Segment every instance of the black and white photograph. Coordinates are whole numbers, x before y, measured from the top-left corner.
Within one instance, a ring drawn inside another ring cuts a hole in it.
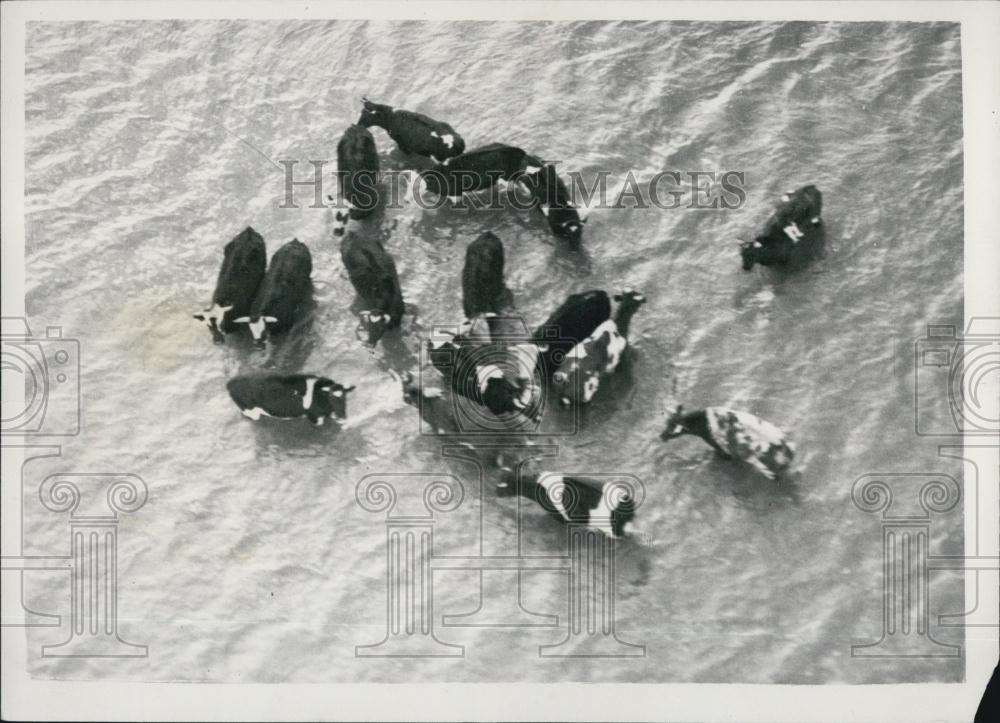
[[[1000,388],[1000,242],[995,173],[1000,149],[1000,6],[989,3],[509,3],[12,3],[3,4],[3,719],[8,720],[987,720],[975,715],[998,660]]]

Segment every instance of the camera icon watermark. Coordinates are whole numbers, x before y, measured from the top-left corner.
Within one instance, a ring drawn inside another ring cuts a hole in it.
[[[449,388],[450,409],[457,431],[463,435],[523,437],[542,434],[541,423],[549,403],[551,376],[577,341],[563,337],[557,327],[543,327],[530,332],[522,316],[489,314],[461,324],[435,325],[420,349],[419,384],[421,389],[443,384]],[[578,430],[578,410],[570,408],[559,426],[544,431],[544,436],[573,436]],[[430,406],[439,404],[441,397],[419,396],[420,420],[431,418],[435,413]],[[438,429],[421,423],[420,432],[425,435],[438,435]]]
[[[957,435],[998,437],[1000,431],[1000,318],[978,317],[970,320],[965,334],[959,333],[954,325],[928,325],[926,338],[917,341],[915,345],[915,380],[914,403],[916,434],[923,436]]]
[[[38,436],[74,436],[80,433],[80,358],[79,343],[76,339],[63,338],[61,327],[48,327],[44,336],[32,336],[25,318],[4,316],[0,332],[0,360],[3,386],[1,431],[3,435]]]

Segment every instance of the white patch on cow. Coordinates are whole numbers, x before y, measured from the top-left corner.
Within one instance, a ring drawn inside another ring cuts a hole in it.
[[[589,372],[583,386],[583,403],[589,403],[598,390],[600,383],[600,378],[598,373],[594,372]]]
[[[536,166],[529,165],[525,167],[525,173],[528,174],[533,175],[541,171],[543,168]]]
[[[549,213],[549,206],[542,204],[544,205],[540,205],[540,209],[542,212],[544,216],[548,217]]]
[[[821,217],[817,216],[811,219],[811,224],[816,225],[820,223],[820,218]]]
[[[608,507],[604,495],[602,494],[596,507],[589,511],[589,515],[588,524],[591,528],[601,532],[609,537],[615,537],[612,525],[612,509]]]
[[[781,200],[781,201],[785,202],[789,202],[791,199],[790,200],[790,195],[786,193],[787,194],[782,195]]]
[[[762,244],[758,241],[754,241],[753,244],[753,248],[762,248]]]
[[[454,136],[451,134],[446,134],[440,137],[440,138],[447,148],[451,149],[454,144]]]
[[[609,332],[609,342],[607,346],[607,351],[608,357],[603,370],[605,374],[615,371],[628,344],[627,339],[620,334],[615,326],[614,330]]]
[[[337,390],[333,392],[332,391],[332,396],[339,398],[344,396],[344,394],[343,390]]]
[[[258,318],[257,320],[248,322],[251,333],[254,340],[260,340],[261,337],[266,326],[266,323],[263,318]]]
[[[315,422],[315,426],[322,426],[324,423],[326,418],[322,416],[318,416],[320,417],[317,417]]]
[[[493,378],[503,378],[503,371],[497,365],[485,365],[476,369],[477,377],[477,382],[480,394],[484,394],[486,390],[488,381]]]
[[[259,421],[263,415],[270,417],[272,416],[260,407],[253,407],[255,408],[243,409],[242,412],[245,416],[254,421]]]
[[[562,489],[565,485],[563,476],[560,474],[553,473],[551,474],[546,474],[539,478],[538,483],[543,489],[547,498],[556,510],[566,522],[570,521],[570,517],[564,505],[563,500],[564,490]]]
[[[423,393],[424,398],[429,399],[433,399],[440,398],[443,393],[441,388],[424,388]]]
[[[302,401],[303,409],[307,410],[312,406],[315,388],[317,379],[313,378],[310,378],[305,381],[306,386],[306,390]]]
[[[784,233],[796,244],[805,234],[800,229],[797,224],[793,222],[783,229]]]

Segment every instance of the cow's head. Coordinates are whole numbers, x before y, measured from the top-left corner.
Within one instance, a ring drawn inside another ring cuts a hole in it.
[[[373,125],[383,127],[383,125],[391,114],[393,110],[391,106],[373,103],[366,98],[362,98],[363,105],[363,109],[357,125],[367,128]]]
[[[757,237],[754,241],[744,241],[739,243],[740,252],[742,261],[742,269],[749,272],[753,267],[755,263],[760,263],[764,254],[764,245],[761,237]]]
[[[680,436],[686,433],[687,431],[682,422],[683,414],[683,405],[678,405],[669,416],[664,430],[660,436],[661,440],[666,441]]]
[[[359,337],[363,334],[367,334],[367,343],[373,346],[380,340],[387,330],[391,321],[391,317],[386,313],[378,311],[362,311],[359,315],[359,322],[356,332]]]
[[[212,307],[201,312],[193,314],[193,318],[201,322],[205,323],[212,335],[213,341],[217,344],[224,343],[225,338],[222,328],[225,314],[233,308],[232,305],[224,307],[214,303]]]
[[[646,297],[640,292],[626,286],[620,294],[616,294],[613,298],[614,301],[620,304],[620,313],[633,313],[642,305],[646,302]]]
[[[555,231],[557,235],[565,240],[574,247],[579,245],[582,237],[583,229],[583,225],[587,221],[575,214],[577,218],[573,218],[561,222]]]
[[[267,340],[269,332],[268,325],[274,325],[278,320],[276,317],[267,315],[259,316],[246,316],[237,318],[232,321],[235,323],[243,323],[247,324],[256,345],[263,345]]]
[[[316,378],[315,383],[315,397],[311,401],[307,398],[303,400],[303,405],[307,410],[306,401],[310,402],[319,417],[334,417],[340,420],[346,419],[346,402],[347,394],[355,389],[355,385],[345,386],[327,378]]]

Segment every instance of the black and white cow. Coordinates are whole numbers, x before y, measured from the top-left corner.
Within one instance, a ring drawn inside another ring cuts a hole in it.
[[[446,196],[450,198],[460,198],[463,194],[490,189],[500,181],[512,181],[520,174],[525,152],[520,148],[498,143],[493,143],[461,154],[418,174],[426,189],[438,196]]]
[[[519,333],[511,333],[507,318],[497,315],[478,315],[467,322],[459,332],[437,346],[429,339],[427,347],[431,364],[444,376],[453,392],[485,407],[496,416],[509,414],[526,415],[537,422],[542,412],[540,403],[541,387],[533,383],[538,360],[539,347],[528,338],[526,327]]]
[[[554,235],[567,241],[574,247],[579,246],[586,217],[572,202],[570,192],[553,165],[546,163],[537,157],[525,155],[519,180],[528,190],[539,211],[545,216],[551,231]]]
[[[328,378],[309,374],[293,374],[289,375],[243,375],[232,378],[226,383],[229,394],[245,416],[256,422],[263,416],[285,419],[307,418],[315,425],[320,426],[328,419],[334,418],[342,422],[346,417],[346,395],[356,387],[344,386]]]
[[[420,155],[431,158],[436,163],[442,163],[448,159],[463,153],[465,149],[465,143],[461,136],[448,124],[418,113],[395,109],[388,105],[376,104],[365,98],[363,102],[363,110],[357,124],[364,127],[376,126],[385,129],[390,137],[404,153]]]
[[[611,302],[606,292],[602,290],[593,290],[570,295],[532,335],[532,340],[540,346],[539,362],[546,382],[572,349],[580,342],[587,338],[603,323],[611,318]]]
[[[782,196],[780,205],[769,219],[762,234],[756,236],[755,241],[740,242],[742,266],[745,271],[751,270],[755,263],[764,266],[782,266],[800,258],[806,260],[816,253],[815,243],[821,226],[822,195],[815,186],[810,185],[791,191]]]
[[[462,276],[463,300],[463,308],[466,318],[470,319],[479,314],[502,314],[510,311],[512,304],[512,295],[504,280],[504,248],[500,239],[487,230],[467,246]]]
[[[377,240],[353,233],[348,233],[341,242],[341,257],[353,286],[367,308],[360,313],[361,325],[367,332],[369,344],[375,345],[386,331],[400,327],[405,307],[394,260]]]
[[[628,346],[628,334],[631,318],[645,301],[644,295],[630,289],[626,289],[614,298],[618,305],[613,318],[604,322],[593,331],[591,335],[571,349],[552,377],[554,388],[563,404],[585,404],[590,402],[599,388],[602,377],[612,374],[617,368]]]
[[[752,466],[767,478],[773,480],[784,475],[794,460],[794,446],[780,429],[751,413],[716,407],[710,407],[685,414],[683,406],[678,406],[670,416],[660,439],[665,441],[687,434],[699,436],[726,458],[734,458]]]
[[[250,312],[256,293],[265,274],[267,259],[264,238],[249,226],[225,245],[223,261],[209,308],[193,315],[194,319],[206,323],[215,343],[223,343],[227,334],[235,332],[240,328],[234,320]]]
[[[635,503],[631,496],[613,481],[596,480],[578,476],[569,476],[556,473],[523,473],[519,475],[508,468],[504,477],[497,485],[497,493],[501,496],[519,495],[537,502],[548,512],[564,522],[571,523],[582,523],[613,538],[625,537],[627,525],[635,518]]]
[[[337,145],[337,172],[342,198],[346,205],[346,210],[338,209],[335,214],[336,224],[333,231],[335,236],[343,235],[349,220],[365,218],[374,211],[378,203],[378,192],[379,158],[374,139],[370,131],[360,125],[350,125]]]
[[[301,242],[294,238],[274,253],[249,314],[235,319],[235,323],[244,323],[248,325],[254,340],[259,345],[263,345],[271,334],[284,332],[291,328],[311,295],[312,289],[311,279],[312,263],[310,250]]]

